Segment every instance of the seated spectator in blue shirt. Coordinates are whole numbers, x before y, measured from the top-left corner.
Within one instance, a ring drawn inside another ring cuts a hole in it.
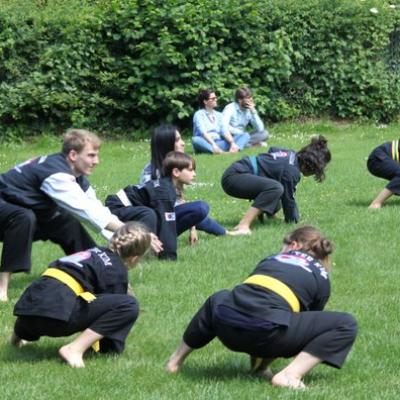
[[[217,97],[214,91],[210,90],[201,90],[198,96],[198,100],[200,109],[194,114],[193,121],[193,134],[192,143],[195,153],[205,153],[218,154],[226,152],[236,153],[244,148],[247,144],[250,138],[249,134],[245,132],[232,137],[227,127],[223,124],[222,113],[214,110],[217,105]]]
[[[225,106],[223,113],[223,124],[228,127],[229,131],[233,137],[246,133],[247,126],[250,125],[253,129],[250,133],[250,138],[248,146],[261,146],[266,147],[266,140],[268,139],[269,135],[268,131],[264,128],[264,125],[257,113],[251,91],[248,87],[238,88],[235,94],[235,101]]]

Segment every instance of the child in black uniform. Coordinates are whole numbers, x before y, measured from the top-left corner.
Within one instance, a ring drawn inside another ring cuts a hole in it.
[[[114,214],[123,221],[139,220],[147,226],[150,231],[157,235],[163,244],[163,249],[159,254],[159,258],[176,260],[177,256],[177,234],[175,213],[176,193],[176,188],[186,184],[190,184],[195,176],[195,162],[192,157],[182,152],[173,151],[168,153],[163,162],[163,177],[149,181],[144,184],[138,185],[130,185],[121,190],[116,195],[109,195],[106,199],[105,204],[110,210]]]
[[[282,206],[286,222],[298,222],[299,215],[294,196],[296,188],[302,174],[306,176],[314,175],[316,180],[320,182],[324,180],[325,176],[324,170],[331,158],[326,139],[321,135],[312,139],[311,143],[297,152],[272,146],[267,153],[259,154],[258,156],[246,157],[234,163],[224,172],[221,182],[223,190],[229,195],[234,197],[252,200],[254,202],[231,233],[232,235],[251,234],[250,226],[255,219],[265,213],[270,216],[274,215]]]
[[[52,263],[39,279],[29,286],[15,305],[14,313],[17,317],[11,342],[15,347],[21,347],[29,341],[36,341],[42,336],[58,337],[71,335],[83,331],[72,342],[59,348],[59,354],[71,367],[84,368],[83,355],[91,345],[97,352],[123,352],[125,340],[138,316],[139,309],[136,299],[128,293],[128,268],[133,268],[140,258],[148,249],[151,243],[151,234],[139,224],[130,222],[118,229],[111,238],[108,248],[96,247],[59,259]]]
[[[367,163],[367,167],[370,173],[376,176],[390,181],[386,186],[370,204],[369,208],[374,209],[380,209],[385,201],[394,194],[396,195],[400,195],[400,140],[393,140],[395,141],[383,143],[373,150],[368,159]]]
[[[355,339],[357,330],[356,322],[352,316],[346,313],[322,311],[330,295],[330,285],[327,271],[325,267],[329,262],[328,256],[332,251],[332,244],[317,229],[308,226],[296,229],[285,237],[282,252],[262,260],[251,275],[247,279],[232,290],[223,290],[210,296],[191,321],[184,334],[182,343],[169,359],[166,368],[170,373],[178,372],[185,359],[193,350],[203,347],[216,337],[227,347],[234,351],[248,353],[251,357],[253,369],[267,376],[268,364],[278,357],[295,357],[289,365],[272,377],[272,385],[294,388],[304,388],[302,377],[315,366],[322,362],[337,368],[341,367]]]

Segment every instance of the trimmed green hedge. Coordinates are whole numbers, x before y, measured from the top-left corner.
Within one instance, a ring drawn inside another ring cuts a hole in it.
[[[212,87],[219,92],[221,106],[231,100],[234,90],[240,85],[247,84],[255,90],[258,108],[265,119],[273,121],[302,116],[318,116],[322,114],[343,118],[365,117],[378,121],[389,121],[398,117],[400,108],[400,88],[398,71],[391,69],[394,46],[400,46],[396,41],[400,10],[389,8],[389,2],[353,0],[309,0],[303,3],[296,0],[189,0],[185,2],[174,0],[51,0],[3,0],[0,10],[0,136],[32,135],[43,130],[62,130],[72,125],[119,133],[145,129],[162,121],[176,122],[183,128],[190,127],[199,88]]]

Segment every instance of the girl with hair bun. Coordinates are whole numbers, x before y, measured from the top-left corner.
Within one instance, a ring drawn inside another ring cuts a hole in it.
[[[31,341],[37,341],[42,336],[58,337],[70,335],[81,332],[73,341],[59,348],[59,355],[71,367],[80,368],[85,366],[83,359],[84,353],[92,346],[95,351],[120,353],[124,350],[125,340],[138,316],[139,309],[137,301],[133,296],[129,295],[128,270],[136,265],[139,259],[149,249],[151,242],[151,234],[141,225],[132,221],[120,227],[111,238],[108,247],[96,247],[58,259],[49,265],[40,278],[29,286],[15,305],[14,313],[17,317],[10,343],[19,348]]]
[[[235,162],[224,172],[221,182],[223,190],[230,196],[238,198],[252,200],[252,204],[235,228],[230,233],[234,235],[251,234],[250,226],[257,217],[262,219],[263,213],[271,217],[278,212],[282,206],[285,221],[297,223],[299,219],[299,214],[295,198],[296,187],[300,180],[302,174],[306,176],[314,175],[317,182],[322,182],[325,178],[325,169],[331,158],[331,154],[327,146],[327,140],[321,135],[313,138],[309,144],[297,152],[283,148],[271,147],[268,152],[253,156],[247,157]]]
[[[193,350],[203,347],[216,337],[230,350],[250,354],[251,370],[271,379],[272,385],[297,389],[305,388],[302,377],[318,364],[323,363],[336,368],[341,368],[351,348],[357,334],[357,325],[355,319],[349,314],[340,312],[322,311],[326,304],[330,295],[330,286],[327,268],[329,264],[329,256],[333,250],[333,244],[312,226],[303,226],[284,236],[282,252],[266,258],[260,262],[250,276],[231,290],[222,290],[209,297],[193,318],[186,329],[181,344],[171,356],[166,366],[167,371],[173,373],[178,372],[186,358]],[[274,374],[268,367],[273,359],[295,357],[283,370]]]

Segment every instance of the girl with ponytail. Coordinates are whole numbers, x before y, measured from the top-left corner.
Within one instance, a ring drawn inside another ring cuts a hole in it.
[[[328,273],[329,257],[333,250],[332,242],[322,235],[320,231],[311,226],[303,226],[289,233],[283,240],[283,247],[280,253],[268,257],[261,261],[249,277],[231,290],[222,290],[209,297],[190,322],[184,333],[182,342],[170,358],[166,366],[168,372],[175,373],[179,371],[186,358],[193,350],[203,347],[216,337],[230,350],[250,354],[251,370],[270,379],[273,385],[295,389],[306,388],[301,378],[317,365],[321,363],[337,368],[341,368],[351,348],[357,334],[357,325],[355,320],[350,314],[339,312],[323,311],[330,294],[330,286]],[[280,357],[294,359],[281,371],[274,373],[268,367],[273,360]]]
[[[151,234],[138,223],[130,222],[120,227],[114,234],[109,243],[109,247],[96,247],[58,259],[49,265],[40,278],[29,286],[15,305],[14,313],[17,317],[10,343],[19,348],[31,341],[37,341],[42,336],[59,337],[81,332],[72,342],[59,348],[59,356],[71,367],[80,368],[84,367],[83,354],[92,346],[95,351],[122,353],[126,338],[138,316],[139,309],[137,300],[129,294],[128,269],[134,267],[142,255],[149,249],[151,242]]]

